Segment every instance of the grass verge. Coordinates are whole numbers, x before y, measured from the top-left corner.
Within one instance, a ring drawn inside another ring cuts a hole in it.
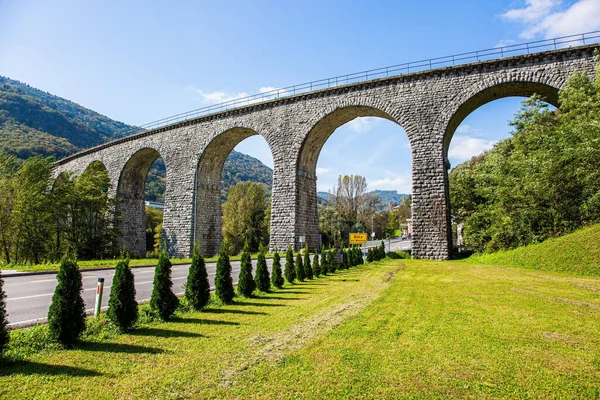
[[[72,350],[57,350],[50,346],[19,354],[16,362],[5,363],[0,370],[0,398],[290,398],[474,398],[596,398],[600,393],[600,280],[567,275],[458,262],[388,260],[300,284],[224,307],[212,306],[200,313],[179,313],[172,323],[143,322],[131,335],[115,335],[102,329],[86,338],[84,345]]]
[[[600,224],[598,224],[555,239],[550,239],[538,244],[518,248],[513,250],[472,256],[464,261],[469,262],[542,270],[562,272],[571,272],[587,276],[600,276]]]

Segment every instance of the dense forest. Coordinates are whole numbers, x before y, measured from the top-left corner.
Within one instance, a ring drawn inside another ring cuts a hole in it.
[[[585,225],[600,222],[600,64],[594,81],[582,72],[571,76],[566,85],[559,93],[558,109],[552,110],[540,98],[535,96],[524,101],[512,124],[513,130],[511,137],[500,142],[488,152],[456,167],[450,174],[452,216],[455,223],[464,223],[463,235],[466,245],[478,252],[491,252],[539,242],[571,232]]]

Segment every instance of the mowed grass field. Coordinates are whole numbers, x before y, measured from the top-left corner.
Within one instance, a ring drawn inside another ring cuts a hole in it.
[[[4,363],[0,369],[0,398],[14,399],[49,398],[193,399],[206,398],[306,399],[403,398],[595,398],[600,397],[600,279],[560,273],[501,267],[473,263],[402,260],[389,260],[344,271],[327,277],[287,287],[263,296],[245,300],[236,298],[236,305],[210,308],[199,313],[180,313],[172,323],[144,323],[131,335],[108,335],[71,350],[44,350],[27,355],[23,361]]]

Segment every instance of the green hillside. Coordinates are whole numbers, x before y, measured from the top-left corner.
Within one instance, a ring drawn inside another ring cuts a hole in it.
[[[37,155],[54,156],[59,159],[77,152],[136,132],[139,128],[119,122],[70,101],[35,88],[21,82],[0,76],[0,149],[23,159]],[[232,185],[239,181],[252,181],[262,183],[270,189],[272,181],[272,170],[253,157],[233,151],[226,161],[223,172],[224,198]],[[165,164],[159,159],[151,169],[146,190],[146,200],[162,202],[164,197],[165,183]]]
[[[588,276],[600,276],[600,224],[598,224],[555,239],[550,239],[538,244],[522,247],[512,250],[472,256],[465,261],[494,265],[573,273]]]

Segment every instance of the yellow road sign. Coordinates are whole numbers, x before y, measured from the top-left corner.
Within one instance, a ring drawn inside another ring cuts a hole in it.
[[[367,243],[368,234],[364,233],[350,233],[349,236],[350,240],[350,244],[362,244]]]

